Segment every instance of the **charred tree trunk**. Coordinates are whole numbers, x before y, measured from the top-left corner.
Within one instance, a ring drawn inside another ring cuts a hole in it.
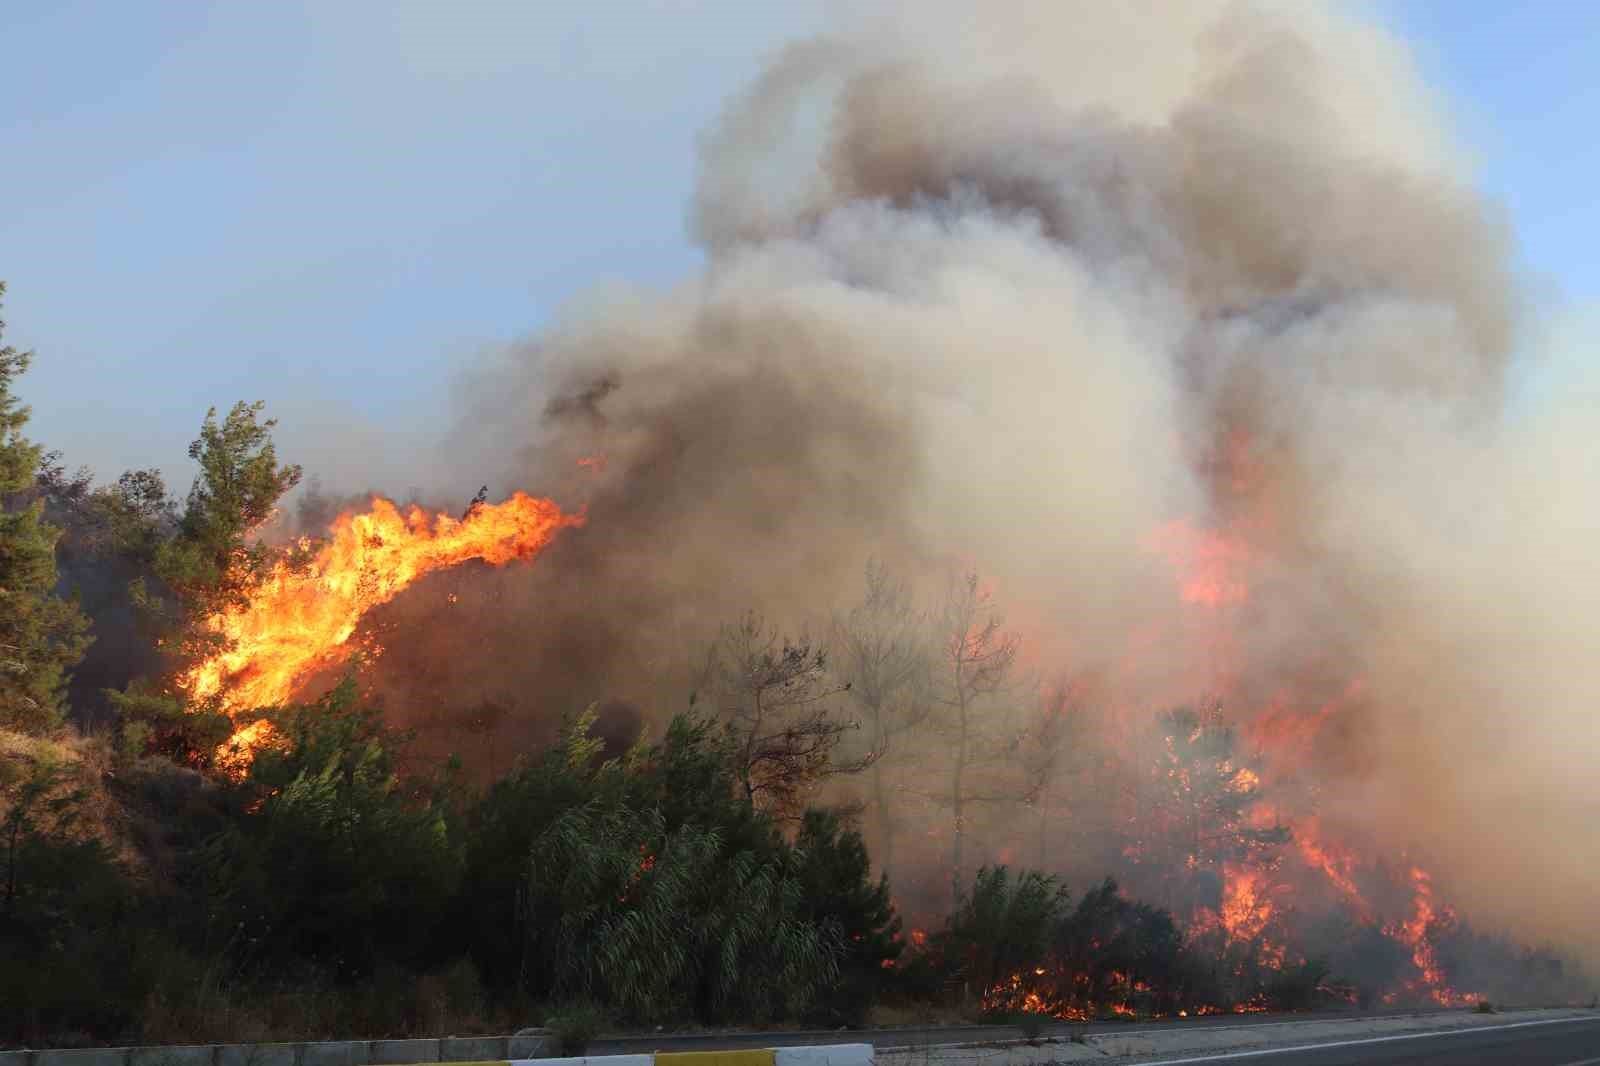
[[[953,824],[951,873],[954,905],[959,907],[962,890],[962,874],[964,831],[964,775],[967,761],[969,737],[968,700],[961,662],[958,657],[956,668],[956,689],[959,731],[952,774],[952,792],[951,801]]]
[[[894,823],[892,817],[889,796],[884,780],[883,768],[880,760],[872,766],[874,799],[878,828],[878,847],[880,871],[892,881]]]

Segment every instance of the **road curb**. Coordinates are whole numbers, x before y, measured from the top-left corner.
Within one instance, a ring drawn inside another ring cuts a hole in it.
[[[850,1044],[780,1048],[678,1052],[656,1052],[649,1054],[595,1056],[530,1059],[489,1060],[475,1063],[374,1063],[370,1066],[874,1066],[874,1050],[869,1044]]]

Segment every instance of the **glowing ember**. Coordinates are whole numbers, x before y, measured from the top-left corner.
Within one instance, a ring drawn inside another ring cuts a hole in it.
[[[1260,936],[1272,918],[1274,907],[1268,896],[1265,876],[1261,872],[1229,866],[1226,871],[1227,877],[1219,918],[1231,942],[1250,942]]]
[[[1006,980],[989,989],[982,998],[982,1009],[987,1012],[1040,1014],[1063,1020],[1087,1021],[1089,1016],[1083,1010],[1047,999],[1039,992],[1025,987],[1022,973],[1014,973]]]
[[[1353,907],[1362,922],[1372,922],[1371,911],[1352,877],[1355,859],[1349,852],[1337,850],[1331,845],[1319,842],[1316,837],[1317,824],[1314,819],[1308,819],[1297,826],[1294,839],[1302,857],[1308,866],[1321,871]]]
[[[1478,995],[1459,993],[1449,986],[1438,963],[1434,946],[1428,936],[1436,922],[1449,923],[1454,921],[1454,914],[1447,908],[1441,909],[1435,906],[1430,875],[1419,867],[1412,867],[1411,876],[1415,892],[1412,915],[1406,922],[1385,926],[1384,933],[1399,940],[1412,949],[1412,959],[1421,976],[1421,983],[1436,1002],[1444,1006],[1466,1005],[1478,1001]]]
[[[367,611],[390,600],[424,574],[477,559],[497,566],[538,554],[562,527],[582,525],[583,515],[565,515],[553,502],[518,493],[502,504],[476,506],[463,521],[413,508],[404,513],[391,501],[375,497],[367,514],[341,516],[332,526],[329,540],[303,568],[280,562],[253,593],[247,606],[211,617],[207,625],[225,639],[225,650],[196,665],[178,684],[194,701],[220,700],[223,710],[234,711],[279,705],[291,698],[297,684],[312,671],[345,661],[351,652],[348,642]],[[257,721],[241,728],[224,749],[229,759],[244,759],[264,739],[266,727]]]
[[[1149,540],[1151,548],[1166,558],[1172,567],[1182,576],[1181,597],[1187,603],[1216,607],[1244,602],[1248,597],[1249,591],[1244,572],[1250,560],[1249,546],[1243,541],[1213,530],[1200,530],[1181,520],[1162,525]]]

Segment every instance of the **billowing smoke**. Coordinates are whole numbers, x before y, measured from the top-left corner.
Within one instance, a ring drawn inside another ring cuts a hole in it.
[[[1530,373],[1505,228],[1481,197],[1403,49],[1378,29],[1305,4],[931,3],[917,0],[785,49],[706,136],[692,225],[706,252],[705,270],[668,292],[601,292],[463,381],[466,410],[450,445],[463,499],[483,481],[587,502],[590,523],[561,537],[532,568],[445,575],[384,611],[398,705],[489,707],[504,736],[533,738],[557,715],[605,698],[652,719],[686,704],[694,656],[720,624],[755,606],[796,627],[850,601],[871,557],[917,580],[977,567],[1050,670],[1117,679],[1100,691],[1136,716],[1215,692],[1246,730],[1308,720],[1335,701],[1337,725],[1315,730],[1297,771],[1327,820],[1358,828],[1393,854],[1420,854],[1472,919],[1532,939],[1583,936],[1600,952],[1592,906],[1600,871],[1593,778],[1600,733],[1589,710],[1600,639],[1596,618],[1594,381],[1540,404],[1519,387]],[[1174,593],[1175,556],[1228,570],[1198,607]]]

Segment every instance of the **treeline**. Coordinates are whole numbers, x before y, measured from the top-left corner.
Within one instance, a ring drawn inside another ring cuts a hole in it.
[[[615,1022],[765,1022],[805,1017],[842,1024],[860,1018],[901,949],[885,882],[872,880],[862,839],[830,812],[811,810],[791,835],[741,800],[723,732],[693,715],[676,718],[661,739],[607,759],[586,715],[572,722],[559,745],[530,759],[477,798],[463,793],[448,766],[429,776],[399,777],[395,760],[404,743],[344,685],[319,703],[272,713],[283,744],[261,754],[241,780],[203,776],[162,759],[118,760],[110,767],[111,791],[139,818],[133,829],[161,876],[144,878],[115,861],[104,843],[72,832],[83,797],[61,792],[62,768],[40,768],[16,789],[7,817],[6,892],[0,912],[6,1039],[35,1041],[75,1030],[94,1037],[213,1039],[250,1034],[419,1031],[446,1017],[453,1026],[539,1019],[558,1005],[602,1013]],[[430,986],[448,1002],[426,1003]]]
[[[142,872],[116,860],[104,842],[74,831],[85,797],[71,792],[65,768],[42,766],[10,787],[0,931],[5,1040],[37,1044],[70,1040],[200,1040],[453,1031],[548,1021],[564,1032],[598,1024],[861,1024],[878,1003],[937,1004],[1002,1018],[1025,1010],[1085,1016],[1115,1009],[1147,1013],[1229,1002],[1168,912],[1126,900],[1107,882],[1073,905],[1050,877],[984,868],[947,922],[918,945],[905,935],[860,836],[837,812],[810,808],[790,830],[746,801],[736,749],[720,724],[689,713],[673,719],[662,738],[608,757],[589,713],[571,721],[558,745],[530,758],[479,796],[463,791],[451,765],[427,775],[397,773],[404,742],[345,685],[318,703],[271,713],[283,744],[263,751],[240,780],[200,774],[162,758],[112,759],[104,771],[147,861]]]
[[[550,1022],[576,1044],[597,1026],[798,1022],[853,1026],[881,1007],[970,1016],[1069,1016],[1312,1004],[1343,979],[1370,992],[1393,985],[1409,958],[1371,925],[1329,928],[1312,960],[1263,969],[1259,946],[1182,928],[1172,915],[1220,905],[1225,863],[1262,860],[1289,837],[1245,818],[1260,781],[1218,712],[1175,711],[1158,719],[1132,763],[1088,758],[1072,691],[1018,674],[1019,644],[974,576],[953,581],[937,610],[923,613],[882,569],[869,569],[865,596],[815,640],[788,638],[754,614],[724,628],[696,670],[681,712],[655,734],[621,735],[587,712],[492,782],[394,732],[348,682],[314,704],[248,711],[273,722],[274,738],[241,773],[219,773],[218,752],[237,725],[218,701],[192,701],[171,680],[222,646],[207,619],[244,600],[270,566],[295,556],[254,536],[301,477],[279,461],[259,403],[208,415],[190,452],[200,471],[181,502],[151,470],[99,486],[29,441],[13,385],[29,356],[0,349],[0,1001],[0,1039],[37,1045],[110,1040],[177,1041],[459,1032]],[[1136,902],[1108,881],[1072,900],[1052,877],[1015,868],[1024,838],[1037,840],[1039,861],[1068,854],[1167,908]],[[1558,987],[1567,977],[1546,958],[1506,950],[1489,968],[1529,987]],[[1066,779],[1102,794],[1074,811],[1103,812],[1113,829],[1093,828],[1091,817],[1052,818],[1047,788]],[[1490,955],[1464,938],[1440,956],[1462,973]],[[924,928],[905,930],[890,895],[900,903]]]
[[[835,811],[811,808],[789,827],[747,803],[727,730],[693,713],[675,717],[660,739],[608,754],[589,713],[570,722],[558,744],[529,758],[483,793],[467,792],[451,764],[430,774],[398,773],[406,743],[344,685],[318,703],[271,713],[283,744],[262,752],[241,779],[204,775],[159,757],[88,760],[126,813],[142,861],[120,861],[103,840],[77,831],[89,797],[72,788],[73,767],[44,765],[6,786],[0,927],[3,1039],[33,1045],[94,1040],[193,1041],[485,1031],[545,1022],[576,1043],[599,1026],[798,1023],[858,1026],[882,1005],[970,1018],[1087,1017],[1316,1005],[1329,971],[1316,961],[1242,978],[1227,957],[1189,936],[1168,911],[1128,899],[1109,881],[1073,899],[1048,875],[981,868],[950,915],[925,936],[904,931],[859,834]],[[1560,987],[1553,961],[1509,956],[1499,978]]]

